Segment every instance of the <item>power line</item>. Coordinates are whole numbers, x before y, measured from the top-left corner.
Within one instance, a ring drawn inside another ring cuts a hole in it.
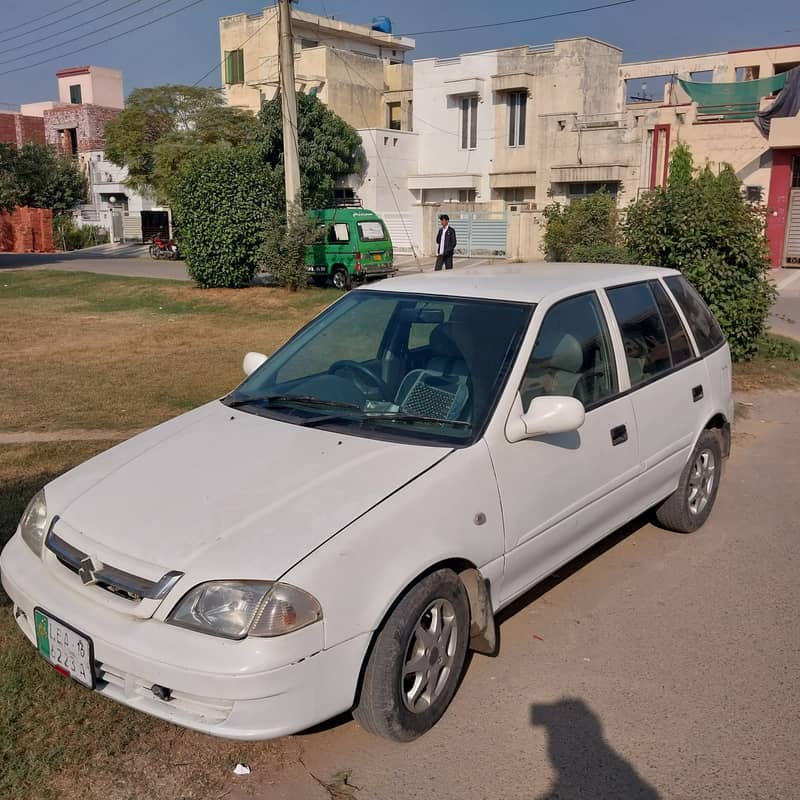
[[[162,0],[143,12],[137,12],[108,24],[92,30],[78,36],[72,37],[71,41],[77,41],[114,27],[115,26],[135,18],[145,13],[147,13],[176,0]],[[5,64],[20,61],[42,53],[49,52],[53,46],[59,47],[68,43],[63,41],[63,43],[52,45],[17,56],[8,59],[0,60],[0,64]],[[129,7],[143,2],[145,0],[133,0],[125,7]],[[72,30],[77,27],[84,27],[80,24],[65,30]],[[59,35],[60,34],[54,34],[47,37],[43,37],[44,39]],[[109,16],[117,12],[112,12],[102,16]],[[116,10],[121,11],[124,7]]]
[[[556,12],[544,15],[527,18],[476,25],[434,30],[428,30],[402,34],[402,36],[416,37],[434,34],[445,33],[449,33],[482,29],[543,20],[548,19],[572,15],[630,4],[638,0],[616,0],[618,1],[609,3],[561,12]]]
[[[73,0],[73,2],[67,4],[67,5],[40,16],[7,28],[4,30],[9,31],[14,30],[34,23],[58,13],[69,8],[79,4],[83,0]]]
[[[71,51],[66,52],[29,65],[18,67],[0,72],[0,76],[30,69],[44,64],[63,59],[65,57],[97,47],[120,38],[154,24],[199,4],[206,0],[194,0],[181,7],[165,14],[102,40]]]
[[[62,17],[40,25],[36,30],[17,34],[0,39],[0,43],[30,36],[37,36],[42,30],[59,24],[62,22],[78,16],[107,3],[112,0],[99,0],[99,2]],[[12,50],[31,45],[30,42],[23,45],[7,48],[5,50]],[[37,43],[47,38],[52,38],[52,36],[37,38]],[[65,30],[72,30],[75,28],[69,28]],[[108,13],[116,13],[116,10]],[[85,26],[85,22],[80,24]]]

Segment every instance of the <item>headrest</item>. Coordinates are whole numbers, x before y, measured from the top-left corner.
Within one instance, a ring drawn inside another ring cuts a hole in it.
[[[570,334],[564,334],[557,346],[554,348],[550,366],[555,369],[567,372],[576,373],[580,372],[582,368],[584,356],[582,346],[576,337]]]
[[[430,344],[433,355],[437,357],[441,357],[451,359],[463,359],[463,355],[455,343],[452,338],[452,323],[442,323],[433,329],[430,336]]]

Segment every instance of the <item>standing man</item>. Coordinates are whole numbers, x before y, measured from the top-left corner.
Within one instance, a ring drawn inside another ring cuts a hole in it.
[[[456,236],[455,232],[449,225],[449,217],[446,213],[439,216],[441,226],[436,236],[437,252],[437,256],[435,264],[435,271],[441,271],[443,264],[445,269],[449,270],[453,268],[453,254],[456,247]]]

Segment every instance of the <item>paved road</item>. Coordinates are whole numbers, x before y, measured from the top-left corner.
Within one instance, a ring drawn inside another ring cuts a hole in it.
[[[795,424],[800,394],[772,394],[751,398],[750,418],[740,424],[717,507],[703,531],[688,536],[669,533],[642,522],[618,534],[502,616],[500,654],[494,659],[475,655],[454,702],[436,729],[410,745],[396,745],[371,737],[346,717],[311,733],[281,739],[282,757],[258,759],[250,777],[231,779],[229,800],[311,800],[352,796],[327,792],[311,775],[326,782],[345,769],[356,800],[473,800],[656,800],[793,800],[800,791],[800,722],[797,699],[800,682],[800,540],[797,521],[800,472],[800,428]]]

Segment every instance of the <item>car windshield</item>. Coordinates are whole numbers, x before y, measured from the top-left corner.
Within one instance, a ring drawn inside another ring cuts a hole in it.
[[[450,445],[469,445],[481,435],[512,365],[533,310],[531,304],[380,291],[352,291],[311,322],[242,383],[224,402],[245,412],[271,417],[300,425],[342,429],[357,436]]]

